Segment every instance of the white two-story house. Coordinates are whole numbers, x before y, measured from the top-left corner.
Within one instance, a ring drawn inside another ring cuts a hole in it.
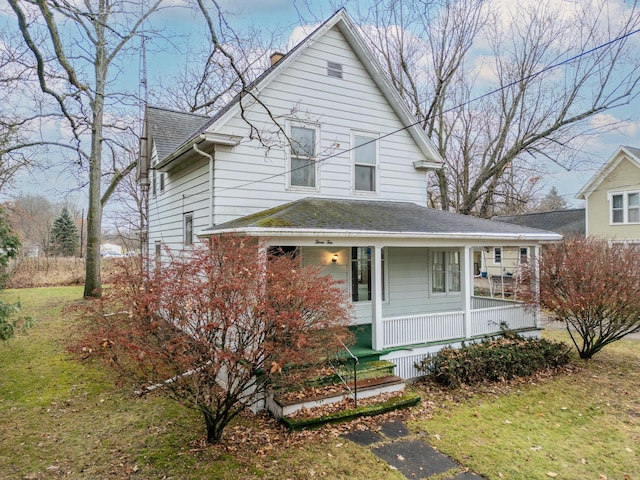
[[[442,166],[442,159],[386,77],[347,13],[340,10],[268,69],[249,88],[212,117],[148,107],[139,163],[139,182],[149,185],[148,232],[149,252],[160,257],[165,246],[181,250],[206,237],[230,232],[255,237],[265,244],[295,250],[302,262],[321,265],[324,273],[342,280],[353,302],[358,335],[355,352],[374,354],[397,363],[397,373],[407,379],[416,375],[413,362],[444,346],[498,332],[502,321],[524,332],[538,332],[537,315],[515,302],[473,296],[473,250],[488,247],[527,248],[535,257],[541,243],[562,238],[555,233],[427,208],[426,171]]]

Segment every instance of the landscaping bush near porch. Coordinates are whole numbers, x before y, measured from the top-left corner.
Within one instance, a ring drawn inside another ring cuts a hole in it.
[[[512,333],[506,333],[503,337],[494,340],[466,345],[459,349],[447,347],[430,357],[425,358],[416,368],[435,379],[440,384],[451,387],[455,387],[464,384],[475,384],[486,380],[493,381],[500,381],[517,377],[529,376],[538,371],[568,364],[570,348],[567,344],[543,339],[524,338]]]

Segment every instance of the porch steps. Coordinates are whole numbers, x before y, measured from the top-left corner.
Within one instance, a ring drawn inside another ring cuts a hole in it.
[[[321,414],[314,418],[289,418],[294,414],[304,409],[311,410],[318,407],[324,407],[353,398],[352,394],[344,385],[337,374],[330,374],[308,380],[305,384],[306,388],[297,392],[277,393],[267,398],[266,405],[271,414],[293,429],[317,427],[325,423],[331,423],[345,421],[364,415],[373,415],[417,403],[414,395],[405,394],[405,381],[394,374],[395,365],[390,362],[377,360],[373,357],[368,361],[359,363],[357,367],[357,400],[374,397],[390,393],[398,393],[390,400],[388,395],[379,402],[355,409],[350,407],[342,411],[334,412],[324,418]],[[353,381],[348,382],[350,390],[354,390]],[[349,365],[342,366],[348,374]]]

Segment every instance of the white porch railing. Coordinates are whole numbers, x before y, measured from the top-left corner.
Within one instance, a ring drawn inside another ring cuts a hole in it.
[[[414,344],[433,342],[457,338],[464,336],[464,312],[444,312],[442,313],[407,316],[405,317],[383,318],[383,348],[389,348]]]
[[[499,333],[502,321],[511,329],[517,329],[532,328],[536,326],[535,313],[524,304],[500,299],[479,297],[473,297],[470,315],[470,331],[465,334],[465,315],[463,311],[459,311],[388,318],[383,318],[383,348],[390,348],[402,346],[445,341]]]

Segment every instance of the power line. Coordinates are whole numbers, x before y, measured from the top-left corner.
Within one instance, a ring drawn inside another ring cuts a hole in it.
[[[581,58],[625,39],[640,32],[639,28],[609,41],[557,63],[551,65],[531,74],[466,101],[439,113],[440,114],[445,114],[473,103],[525,81],[536,77],[554,69],[573,62]],[[419,125],[428,119],[424,119],[415,122],[395,130],[379,136],[379,137],[363,143],[360,145],[341,150],[325,157],[314,161],[314,165],[320,164],[337,157],[343,155],[363,146],[399,133]],[[307,167],[306,165],[294,169],[286,170],[282,172],[264,177],[259,180],[248,181],[242,184],[231,187],[220,188],[219,192],[247,187],[248,186],[268,181]]]

